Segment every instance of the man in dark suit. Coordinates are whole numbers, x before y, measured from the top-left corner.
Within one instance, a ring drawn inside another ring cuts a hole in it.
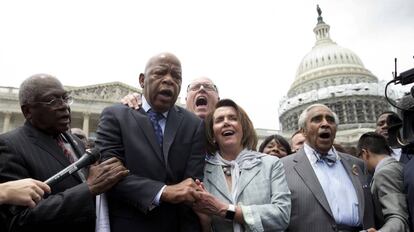
[[[288,231],[324,232],[335,231],[359,231],[363,228],[369,228],[373,226],[372,204],[366,178],[366,171],[363,161],[350,155],[336,151],[333,144],[336,133],[338,121],[337,115],[326,106],[321,104],[315,104],[306,108],[299,117],[299,127],[302,128],[306,139],[303,147],[296,153],[281,159],[285,168],[288,185],[291,192],[291,218]]]
[[[362,135],[358,143],[358,151],[362,158],[367,164],[369,172],[374,174],[371,184],[371,192],[373,196],[373,200],[375,213],[375,228],[382,232],[388,232],[399,231],[404,232],[409,231],[407,202],[406,195],[402,192],[404,191],[403,178],[403,165],[392,157],[391,156],[392,151],[387,144],[386,139],[382,136],[374,132],[369,132]],[[372,228],[367,231],[372,232],[376,231],[376,229]]]
[[[194,178],[202,179],[205,147],[204,132],[204,125],[198,117],[179,106],[174,105],[180,91],[182,79],[180,62],[175,55],[168,53],[162,53],[151,58],[146,65],[145,74],[141,74],[139,78],[140,85],[143,89],[142,106],[137,110],[119,104],[106,108],[102,113],[97,132],[98,137],[96,143],[105,157],[117,157],[123,160],[127,168],[131,171],[131,175],[123,180],[108,193],[109,212],[111,232],[146,231],[199,231],[199,220],[188,205],[198,198],[197,187]]]
[[[24,125],[10,132],[0,135],[0,182],[29,178],[40,180],[46,180],[75,161],[85,152],[80,140],[76,139],[68,132],[71,119],[69,106],[73,101],[65,90],[59,80],[52,76],[44,74],[40,74],[29,77],[21,85],[19,91],[19,101],[26,121]],[[46,195],[42,200],[38,194],[33,196],[37,204],[34,208],[25,208],[8,205],[3,205],[0,213],[6,222],[9,231],[91,231],[95,231],[95,196],[106,191],[122,178],[129,173],[119,160],[115,158],[93,166],[88,169],[77,172],[51,187],[51,193]]]

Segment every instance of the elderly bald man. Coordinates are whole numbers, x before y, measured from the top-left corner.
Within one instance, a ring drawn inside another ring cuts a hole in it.
[[[47,74],[38,74],[27,78],[21,85],[19,91],[19,102],[26,121],[24,125],[10,132],[0,135],[0,182],[29,178],[40,180],[46,180],[80,158],[85,152],[82,142],[69,133],[71,119],[70,110],[72,99],[57,78]],[[41,199],[42,192],[35,194],[34,201],[38,204],[32,208],[20,208],[12,206],[2,207],[2,215],[10,231],[91,231],[95,231],[95,196],[106,191],[129,173],[118,159],[114,158],[105,161],[98,165],[93,165],[89,169],[85,168],[69,176],[62,181],[51,186],[51,193],[46,195]]]

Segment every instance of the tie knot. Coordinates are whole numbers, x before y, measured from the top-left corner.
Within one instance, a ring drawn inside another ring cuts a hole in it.
[[[152,110],[149,110],[147,114],[148,114],[148,116],[152,119],[150,120],[154,120],[158,122],[159,121],[164,118],[164,115],[162,113],[156,112],[151,109]]]

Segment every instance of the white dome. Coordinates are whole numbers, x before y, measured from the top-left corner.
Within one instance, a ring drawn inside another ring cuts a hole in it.
[[[305,55],[300,64],[297,70],[296,77],[300,77],[300,76],[308,71],[319,68],[323,67],[327,67],[332,65],[337,67],[339,65],[353,66],[357,67],[364,68],[364,66],[361,60],[355,53],[348,49],[340,46],[333,42],[329,43],[326,43],[315,45],[309,53]]]
[[[347,84],[368,83],[377,82],[378,80],[370,71],[365,68],[360,58],[354,52],[349,49],[341,47],[331,40],[329,33],[330,26],[323,22],[322,18],[318,17],[318,23],[314,29],[314,32],[316,36],[316,41],[315,45],[310,52],[305,55],[300,64],[297,70],[295,79],[288,92],[288,97],[292,97],[312,90],[317,90],[324,87]]]

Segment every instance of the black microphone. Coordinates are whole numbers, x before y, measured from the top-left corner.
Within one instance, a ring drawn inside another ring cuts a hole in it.
[[[70,175],[85,167],[94,163],[98,160],[100,159],[100,153],[98,148],[95,148],[91,149],[87,149],[85,154],[82,155],[78,160],[59,172],[45,181],[43,182],[51,186],[61,181]]]

